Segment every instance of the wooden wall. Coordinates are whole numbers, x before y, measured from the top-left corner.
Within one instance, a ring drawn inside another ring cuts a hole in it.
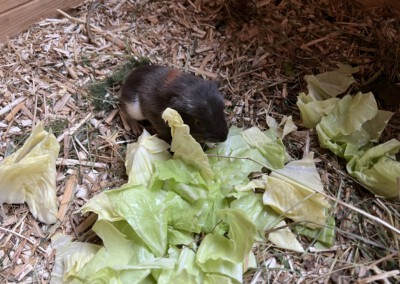
[[[47,17],[53,17],[57,16],[56,9],[66,10],[79,4],[84,2],[84,0],[0,0],[0,42],[4,42],[7,37],[12,37],[25,30],[33,24]],[[379,6],[388,5],[400,11],[400,0],[356,0],[365,6]]]
[[[84,0],[0,0],[0,42],[4,42],[7,37],[12,37],[25,30],[33,24],[47,17],[56,17],[57,15],[56,9],[66,10],[79,4],[84,2]]]

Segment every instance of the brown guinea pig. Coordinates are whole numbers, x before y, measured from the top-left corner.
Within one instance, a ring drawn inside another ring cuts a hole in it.
[[[222,142],[226,140],[228,133],[228,126],[224,114],[224,103],[223,98],[215,82],[209,81],[193,75],[181,72],[178,70],[164,66],[150,65],[144,65],[134,69],[127,78],[121,90],[121,95],[120,99],[122,108],[129,119],[138,120],[148,120],[152,125],[156,131],[159,137],[168,141],[171,139],[171,132],[169,127],[161,117],[164,110],[168,107],[176,110],[181,116],[185,124],[189,125],[191,135],[199,142]]]

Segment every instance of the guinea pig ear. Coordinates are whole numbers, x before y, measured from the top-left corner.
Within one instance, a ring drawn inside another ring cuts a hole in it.
[[[170,103],[170,107],[174,109],[179,112],[183,111],[181,110],[189,109],[190,107],[190,105],[186,103],[186,102],[182,96],[175,95],[171,97]]]

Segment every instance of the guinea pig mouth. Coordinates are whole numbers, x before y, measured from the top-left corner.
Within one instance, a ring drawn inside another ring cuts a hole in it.
[[[192,137],[198,142],[203,143],[214,143],[223,142],[227,139],[228,133],[216,133],[218,134],[212,133],[201,133],[191,132]]]

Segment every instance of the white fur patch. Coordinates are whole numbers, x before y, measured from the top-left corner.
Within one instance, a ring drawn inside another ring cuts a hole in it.
[[[126,111],[128,115],[132,118],[136,120],[144,120],[145,118],[143,115],[140,105],[139,101],[134,101],[136,102],[131,102],[126,104]]]

